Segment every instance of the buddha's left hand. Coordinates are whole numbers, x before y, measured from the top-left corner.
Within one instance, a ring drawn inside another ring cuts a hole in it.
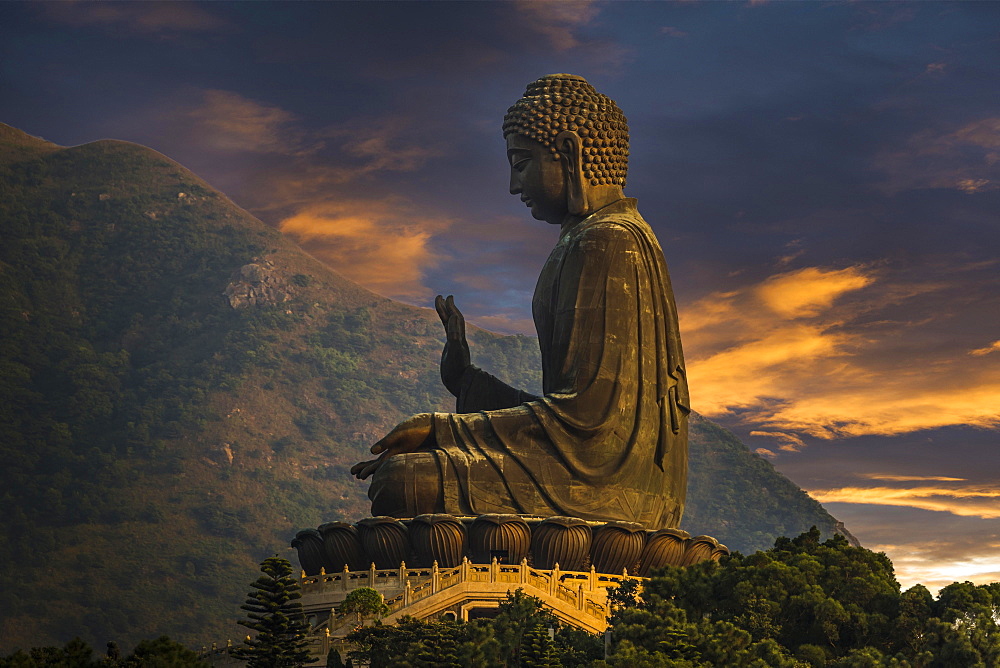
[[[377,459],[360,462],[352,467],[351,473],[361,480],[365,479],[372,475],[386,459],[395,455],[412,452],[429,447],[434,443],[433,425],[431,413],[422,413],[413,416],[400,423],[382,439],[370,448],[372,454],[380,455]]]

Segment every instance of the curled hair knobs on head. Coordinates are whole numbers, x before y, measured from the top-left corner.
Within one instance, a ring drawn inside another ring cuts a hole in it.
[[[613,100],[599,92],[582,77],[570,74],[550,74],[529,83],[523,96],[509,108],[503,122],[503,136],[518,134],[539,142],[556,155],[554,139],[562,131],[574,131],[580,136],[584,147],[582,166],[585,178],[593,185],[625,185],[629,150],[629,140],[627,119]]]

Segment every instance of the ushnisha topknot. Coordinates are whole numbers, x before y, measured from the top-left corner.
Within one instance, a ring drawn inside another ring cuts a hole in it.
[[[554,139],[563,130],[574,130],[582,138],[584,175],[592,185],[619,185],[624,187],[626,183],[629,143],[627,119],[613,100],[599,92],[582,77],[569,74],[550,74],[542,77],[528,85],[523,96],[509,108],[503,122],[503,135],[519,134],[539,142],[556,154]]]

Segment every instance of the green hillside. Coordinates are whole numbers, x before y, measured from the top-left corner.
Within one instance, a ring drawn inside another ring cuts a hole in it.
[[[60,644],[77,634],[99,647],[110,638],[125,646],[163,634],[195,646],[245,635],[232,621],[262,558],[284,550],[295,530],[338,518],[357,519],[367,514],[366,486],[346,473],[378,437],[405,415],[423,410],[448,410],[451,404],[436,375],[443,335],[434,311],[393,302],[351,283],[242,210],[189,171],[148,148],[112,140],[64,149],[0,124],[0,457],[0,531],[0,654],[31,645]],[[702,419],[692,428],[690,505],[684,528],[714,536],[743,552],[769,547],[778,534],[797,535],[814,523],[829,533],[835,521],[818,505],[728,433]],[[511,382],[538,389],[535,340],[473,331],[471,335],[475,362]]]

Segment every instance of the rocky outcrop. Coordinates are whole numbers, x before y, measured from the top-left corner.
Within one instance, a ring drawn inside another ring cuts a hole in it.
[[[228,300],[231,307],[236,309],[243,308],[253,305],[273,305],[289,301],[294,296],[294,290],[280,273],[276,269],[273,263],[267,260],[257,260],[243,266],[237,271],[224,291],[224,295]]]
[[[862,547],[860,541],[846,528],[845,523],[841,521],[837,521],[835,527],[835,532],[844,536],[852,546],[858,548]]]

